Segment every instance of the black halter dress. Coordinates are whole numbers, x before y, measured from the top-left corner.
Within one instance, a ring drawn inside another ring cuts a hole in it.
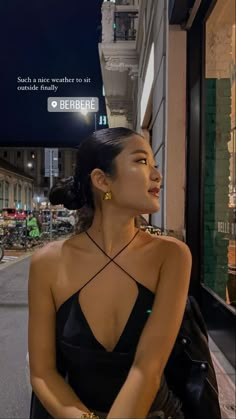
[[[109,258],[109,262],[92,277],[86,284],[67,299],[59,308],[56,315],[56,341],[58,370],[64,377],[82,402],[92,411],[99,414],[100,418],[105,418],[126,379],[133,362],[139,339],[152,308],[154,297],[153,293],[124,270],[115,260],[120,253],[133,241],[139,231],[139,229],[133,238],[114,258],[110,258],[98,244],[86,233],[96,246]],[[111,263],[114,263],[131,278],[135,281],[138,289],[138,294],[132,310],[120,338],[112,351],[107,351],[101,343],[95,337],[88,323],[79,303],[79,295],[83,288]],[[160,388],[150,409],[148,418],[173,419],[184,419],[180,401],[168,388],[163,374]]]

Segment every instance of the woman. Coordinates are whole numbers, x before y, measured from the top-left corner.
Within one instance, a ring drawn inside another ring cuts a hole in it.
[[[50,198],[52,204],[63,204],[70,209],[79,209],[79,224],[77,233],[69,239],[49,244],[33,255],[30,269],[29,288],[29,349],[31,381],[34,392],[50,415],[55,418],[122,418],[143,418],[182,419],[181,402],[168,390],[164,375],[164,369],[178,333],[184,312],[189,284],[191,261],[189,249],[185,244],[173,238],[158,236],[154,237],[137,227],[136,218],[141,214],[159,211],[159,193],[162,179],[155,162],[151,147],[142,136],[126,128],[113,128],[98,131],[80,145],[75,176],[52,188]]]

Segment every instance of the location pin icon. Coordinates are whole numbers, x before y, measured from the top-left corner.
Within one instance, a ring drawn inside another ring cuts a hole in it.
[[[51,104],[52,107],[55,108],[57,107],[57,101],[52,101]]]

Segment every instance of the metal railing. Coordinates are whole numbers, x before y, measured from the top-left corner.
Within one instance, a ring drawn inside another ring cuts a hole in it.
[[[127,41],[125,40],[134,41],[136,38],[136,34],[137,32],[136,27],[136,23],[138,15],[138,12],[116,12],[114,18],[114,41]]]
[[[135,1],[133,0],[116,0],[115,4],[118,5],[130,5],[128,6],[132,5],[135,5]]]

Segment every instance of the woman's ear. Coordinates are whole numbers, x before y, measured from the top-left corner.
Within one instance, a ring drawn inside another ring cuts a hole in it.
[[[97,168],[93,170],[90,175],[92,185],[99,190],[103,192],[107,192],[108,187],[109,189],[110,182],[107,175],[100,169]]]

